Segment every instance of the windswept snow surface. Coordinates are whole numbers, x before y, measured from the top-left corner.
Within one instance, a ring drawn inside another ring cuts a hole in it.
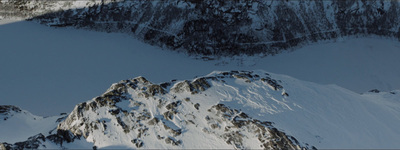
[[[0,62],[0,104],[16,105],[38,115],[48,116],[70,111],[75,104],[99,95],[111,84],[121,80],[139,76],[143,76],[156,83],[173,79],[186,79],[203,75],[214,70],[249,70],[260,69],[276,73],[289,75],[299,79],[324,84],[334,84],[351,90],[360,93],[376,88],[385,91],[400,89],[400,68],[396,65],[400,64],[400,46],[399,42],[391,39],[367,38],[357,38],[334,42],[315,44],[301,48],[293,52],[280,54],[275,56],[259,57],[246,57],[224,58],[217,60],[206,61],[189,58],[184,54],[173,52],[144,44],[128,35],[113,33],[104,33],[66,28],[51,28],[31,22],[21,21],[12,23],[8,20],[0,20]]]

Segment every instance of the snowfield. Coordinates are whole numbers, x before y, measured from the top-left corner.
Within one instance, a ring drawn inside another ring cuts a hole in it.
[[[400,89],[400,68],[396,66],[400,63],[400,42],[391,39],[369,38],[354,38],[344,39],[336,42],[330,41],[311,44],[289,53],[284,53],[271,57],[247,56],[206,61],[189,58],[184,54],[173,52],[144,44],[127,35],[112,33],[104,33],[66,28],[52,28],[40,25],[32,22],[7,20],[0,20],[0,85],[0,96],[1,104],[15,105],[28,110],[35,114],[45,116],[58,114],[62,112],[67,112],[76,104],[84,100],[88,100],[100,94],[110,85],[121,80],[139,76],[143,76],[156,83],[173,79],[188,79],[206,74],[215,70],[255,70],[260,69],[276,73],[289,75],[296,78],[321,84],[335,84],[358,93],[362,93],[374,89],[385,91]]]
[[[58,123],[56,121],[60,118],[64,117],[67,115],[58,116],[46,117],[36,116],[25,110],[18,110],[20,112],[12,111],[6,115],[0,113],[0,133],[1,133],[0,137],[0,141],[3,142],[14,143],[24,141],[28,139],[28,137],[41,133],[45,135],[50,131],[56,129]]]

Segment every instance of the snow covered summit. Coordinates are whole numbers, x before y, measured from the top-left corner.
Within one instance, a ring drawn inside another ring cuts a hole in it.
[[[213,72],[206,76],[184,81],[172,81],[159,84],[154,84],[142,77],[122,81],[114,84],[103,94],[89,101],[78,104],[70,114],[59,123],[54,124],[55,120],[41,123],[54,127],[44,131],[32,130],[25,144],[18,144],[16,140],[9,140],[6,135],[0,136],[0,141],[5,142],[1,145],[6,149],[33,148],[159,148],[238,148],[242,149],[251,148],[277,149],[326,148],[396,148],[400,147],[397,141],[400,135],[397,129],[400,124],[400,105],[399,98],[400,91],[394,91],[387,93],[366,93],[361,95],[334,85],[320,85],[295,79],[287,76],[273,74],[262,71],[230,71],[228,72]],[[2,106],[8,109],[2,109],[2,118],[7,117],[6,112],[13,112],[10,106]],[[0,126],[7,124],[15,124],[10,119],[0,121]],[[27,120],[28,124],[34,123],[27,117],[18,120]]]

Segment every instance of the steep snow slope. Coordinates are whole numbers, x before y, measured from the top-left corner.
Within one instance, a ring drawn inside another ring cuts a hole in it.
[[[139,77],[113,84],[105,93],[88,101],[78,104],[65,120],[60,123],[57,128],[57,133],[38,141],[42,144],[39,148],[52,147],[62,146],[66,148],[70,146],[89,148],[92,143],[98,148],[108,148],[112,147],[165,149],[166,148],[222,148],[226,149],[237,148],[298,148],[302,147],[326,149],[350,149],[354,148],[363,149],[367,148],[382,149],[399,148],[400,131],[397,129],[400,124],[400,91],[358,94],[334,85],[322,85],[298,80],[288,76],[269,73],[262,71],[237,71],[223,72],[215,71],[204,77],[181,81],[172,81],[159,84],[152,83],[143,77]],[[54,137],[58,137],[59,141],[52,143],[48,141],[56,141]]]
[[[214,70],[247,70],[262,69],[277,73],[286,74],[297,78],[322,84],[335,84],[359,93],[365,92],[375,88],[385,91],[400,89],[400,71],[398,67],[400,54],[399,48],[400,44],[395,40],[372,38],[344,39],[338,42],[329,41],[304,47],[294,52],[265,57],[247,57],[221,58],[221,60],[212,60],[206,61],[189,58],[185,55],[163,50],[159,48],[150,46],[122,34],[108,33],[102,33],[64,28],[51,28],[25,21],[10,23],[10,20],[0,20],[0,50],[0,93],[1,104],[15,105],[26,109],[35,114],[46,116],[51,115],[56,115],[62,112],[68,112],[75,104],[101,94],[107,86],[119,80],[141,75],[156,83],[174,79],[185,79],[203,75]]]

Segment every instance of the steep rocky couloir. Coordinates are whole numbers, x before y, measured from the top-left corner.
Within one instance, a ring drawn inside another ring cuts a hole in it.
[[[68,26],[93,30],[128,33],[147,43],[185,52],[196,55],[210,55],[219,56],[223,55],[256,54],[260,53],[267,54],[276,54],[283,50],[317,41],[335,39],[339,37],[356,35],[357,36],[376,35],[400,39],[399,1],[377,0],[373,1],[367,0],[335,0],[325,1],[303,0],[273,0],[269,1],[255,0],[237,0],[233,1],[219,0],[200,1],[194,0],[152,1],[145,0],[125,1],[114,1],[106,0],[89,1],[80,8],[56,11],[50,8],[54,5],[45,5],[48,1],[37,1],[28,3],[18,0],[12,0],[4,1],[0,5],[3,10],[10,7],[19,8],[6,11],[16,14],[22,12],[26,15],[33,11],[30,16],[35,20],[48,25],[61,27]],[[37,11],[38,8],[50,11],[43,12]],[[76,4],[68,2],[67,6]]]

